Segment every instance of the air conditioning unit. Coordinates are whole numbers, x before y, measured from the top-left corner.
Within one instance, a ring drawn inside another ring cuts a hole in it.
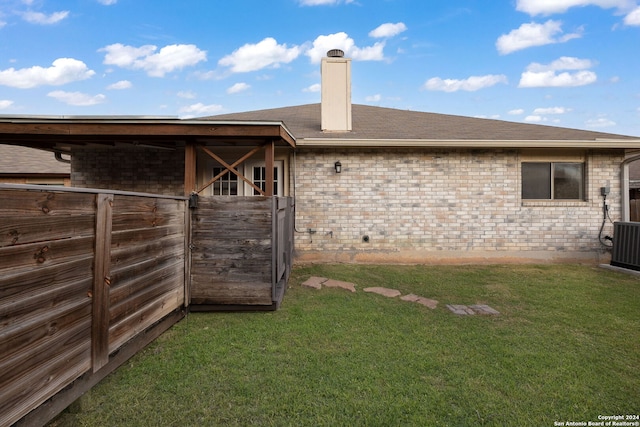
[[[614,222],[614,232],[611,265],[640,271],[640,222]]]

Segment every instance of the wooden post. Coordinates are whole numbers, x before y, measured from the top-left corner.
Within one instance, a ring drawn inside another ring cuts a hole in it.
[[[274,196],[274,166],[275,148],[275,144],[273,139],[265,144],[265,167],[266,171],[265,176],[266,183],[265,184],[265,196]]]
[[[110,255],[112,224],[112,206],[114,198],[112,194],[97,194],[96,199],[97,208],[96,217],[93,290],[92,317],[92,368],[94,373],[107,364],[109,360],[109,320]]]
[[[185,148],[185,167],[184,190],[184,194],[187,196],[197,189],[196,188],[197,179],[196,172],[197,156],[196,145],[194,141],[186,141]]]

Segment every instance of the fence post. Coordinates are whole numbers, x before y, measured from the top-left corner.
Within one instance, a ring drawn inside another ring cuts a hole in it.
[[[109,316],[110,256],[112,224],[112,207],[114,198],[112,194],[101,194],[96,194],[96,216],[93,289],[92,340],[92,367],[94,373],[107,364],[109,360]]]

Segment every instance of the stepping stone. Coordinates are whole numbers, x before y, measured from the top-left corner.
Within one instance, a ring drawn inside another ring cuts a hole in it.
[[[407,294],[409,295],[402,296],[400,299],[404,301],[415,302],[419,304],[421,304],[431,309],[435,309],[437,307],[438,301],[436,300],[426,298],[413,294]]]
[[[474,315],[475,311],[465,305],[449,305],[448,303],[447,307],[449,310],[455,314],[460,315]]]
[[[476,313],[482,315],[501,315],[498,311],[487,305],[473,305],[469,307]]]
[[[310,287],[316,289],[321,289],[322,285],[325,282],[329,279],[321,277],[315,277],[315,276],[306,280],[301,286]]]
[[[374,293],[388,297],[393,298],[401,295],[401,292],[397,290],[381,287],[370,287],[368,288],[364,288],[363,291],[367,292]]]
[[[338,288],[340,288],[348,290],[352,292],[356,292],[355,286],[353,283],[340,281],[329,279],[322,283],[325,287]]]

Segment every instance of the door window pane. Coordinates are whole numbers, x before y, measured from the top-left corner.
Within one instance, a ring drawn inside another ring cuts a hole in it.
[[[266,167],[253,167],[253,183],[258,187],[264,192],[266,189]],[[273,187],[274,195],[279,195],[279,190],[278,171],[277,167],[274,167],[274,182]],[[253,195],[260,195],[260,193],[255,189],[253,189]]]

